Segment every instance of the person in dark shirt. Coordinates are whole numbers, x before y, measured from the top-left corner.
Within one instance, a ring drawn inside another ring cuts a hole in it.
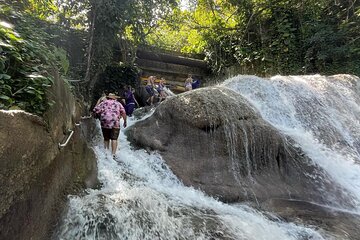
[[[135,103],[139,108],[139,105],[134,95],[132,87],[129,85],[125,86],[124,85],[125,90],[123,95],[125,100],[125,107],[126,115],[130,117],[131,117],[135,108]]]
[[[201,83],[199,79],[195,77],[191,77],[193,78],[192,85],[192,89],[194,89],[199,88]]]

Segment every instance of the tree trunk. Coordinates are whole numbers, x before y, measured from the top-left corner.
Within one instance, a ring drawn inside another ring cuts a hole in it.
[[[93,45],[94,31],[95,27],[96,13],[96,8],[95,8],[92,15],[93,15],[92,18],[91,23],[90,34],[89,45],[87,51],[87,65],[85,77],[85,82],[89,82],[91,77],[90,75],[91,75],[90,71],[92,62],[92,51]]]

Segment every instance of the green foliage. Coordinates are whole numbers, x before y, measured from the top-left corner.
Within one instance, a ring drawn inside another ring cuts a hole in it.
[[[175,0],[133,0],[135,1],[125,0],[121,1],[115,0],[90,0],[91,11],[89,13],[90,26],[89,31],[89,43],[87,55],[88,55],[88,67],[86,81],[91,81],[88,85],[91,91],[94,84],[97,79],[97,75],[105,70],[108,65],[112,64],[114,46],[121,40],[130,41],[134,47],[145,42],[146,36],[156,29],[158,25],[158,21],[171,12],[172,6],[176,3]],[[121,49],[124,56],[129,54],[129,49]],[[133,64],[135,57],[126,62],[128,64]]]
[[[15,12],[10,8],[1,6],[0,15],[14,21],[14,25],[1,20],[0,30],[0,109],[21,109],[35,114],[42,115],[51,103],[46,98],[46,91],[53,84],[53,79],[47,71],[52,69],[58,65],[62,65],[64,70],[67,70],[66,62],[63,51],[53,47],[49,44],[49,40],[52,36],[43,31],[32,17]],[[59,58],[60,61],[55,60]]]
[[[18,108],[41,115],[45,111],[46,107],[44,100],[45,94],[45,90],[51,83],[51,79],[40,74],[44,69],[41,60],[36,57],[38,53],[38,46],[33,42],[23,40],[13,29],[3,23],[0,27],[0,49],[2,53],[0,60],[0,108],[5,109]]]
[[[70,65],[67,55],[67,53],[64,49],[60,48],[54,47],[53,52],[55,58],[57,63],[58,63],[58,67],[62,74],[66,75],[69,69],[69,65]]]
[[[193,4],[190,8],[176,11],[160,24],[158,29],[147,37],[148,43],[161,45],[167,49],[193,53],[204,52],[208,62],[214,72],[221,72],[224,68],[235,65],[239,68],[248,73],[264,75],[283,74],[321,73],[325,74],[342,73],[351,73],[360,75],[359,66],[359,59],[360,40],[359,36],[360,26],[360,5],[359,1],[303,0],[214,0],[200,0],[196,1],[188,1]]]
[[[87,20],[87,14],[89,10],[90,6],[88,0],[83,1],[75,0],[60,0],[56,1],[56,9],[57,7],[56,16],[56,22],[60,24],[66,28],[85,29],[86,29],[88,21]]]
[[[53,1],[49,0],[25,0],[23,4],[26,6],[26,12],[29,14],[31,14],[36,17],[44,20],[57,11],[57,8]]]

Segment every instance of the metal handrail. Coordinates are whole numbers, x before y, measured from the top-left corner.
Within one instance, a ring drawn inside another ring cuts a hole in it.
[[[63,144],[59,143],[58,146],[60,148],[61,148],[66,146],[73,135],[74,131],[69,129],[70,134],[69,135],[65,142]]]
[[[67,79],[68,82],[80,82],[85,80],[79,79]]]
[[[65,147],[67,145],[74,133],[74,130],[69,129],[68,131],[70,132],[70,133],[65,142],[63,143],[59,143],[58,146],[60,148]],[[81,120],[86,119],[92,118],[92,115],[87,115],[89,116],[81,116]],[[79,123],[75,123],[75,126],[80,126],[81,124],[81,122],[77,122]]]
[[[81,116],[81,119],[87,119],[92,118],[92,115],[87,115],[89,116]]]

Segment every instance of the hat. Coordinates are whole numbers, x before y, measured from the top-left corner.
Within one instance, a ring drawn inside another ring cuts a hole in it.
[[[113,93],[109,93],[107,97],[107,98],[116,99],[121,97],[118,96]]]

